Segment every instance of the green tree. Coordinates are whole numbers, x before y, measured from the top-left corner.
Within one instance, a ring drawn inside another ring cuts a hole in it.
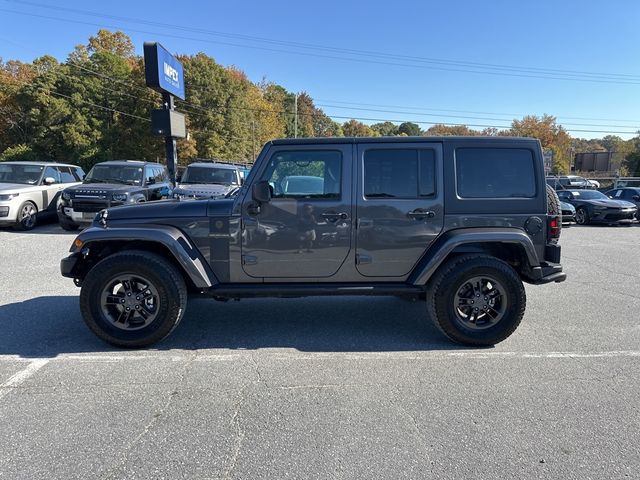
[[[398,133],[403,134],[409,136],[418,136],[422,134],[422,131],[418,125],[414,123],[410,122],[403,122],[398,127]]]
[[[398,126],[393,123],[389,121],[384,122],[372,124],[370,128],[376,133],[381,136],[394,136],[399,135],[399,130]]]
[[[571,139],[569,135],[563,127],[557,124],[555,117],[546,114],[541,117],[533,116],[535,115],[526,116],[521,120],[513,120],[511,128],[511,134],[515,136],[530,137],[539,139],[543,148],[549,148],[554,152],[552,172],[555,173],[565,174],[569,172],[571,160],[570,155]]]

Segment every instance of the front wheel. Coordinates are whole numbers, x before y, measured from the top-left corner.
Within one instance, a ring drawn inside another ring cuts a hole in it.
[[[576,223],[580,225],[585,225],[589,224],[590,218],[589,220],[589,215],[586,209],[582,207],[579,207],[576,211]]]
[[[184,315],[187,299],[187,290],[183,277],[176,267],[162,257],[152,253],[143,251],[132,251],[114,254],[101,261],[90,270],[83,282],[80,297],[80,307],[85,323],[101,339],[115,346],[129,348],[137,348],[149,346],[168,336],[176,327]]]
[[[31,230],[36,226],[37,218],[37,209],[34,203],[30,201],[26,201],[19,207],[18,211],[18,215],[17,222],[15,227],[19,230],[27,231]]]
[[[526,307],[526,294],[522,283],[518,275],[511,266],[501,260],[490,256],[464,255],[451,260],[441,267],[430,282],[427,291],[427,303],[430,316],[442,333],[454,342],[476,346],[491,346],[503,341],[513,333],[521,322]]]

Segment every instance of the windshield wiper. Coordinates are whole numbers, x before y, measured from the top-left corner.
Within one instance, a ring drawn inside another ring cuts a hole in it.
[[[89,178],[85,178],[83,181],[83,183],[106,183],[106,181],[105,180]]]

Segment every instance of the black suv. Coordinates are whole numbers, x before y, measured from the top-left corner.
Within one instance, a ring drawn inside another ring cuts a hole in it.
[[[517,138],[445,137],[387,137],[278,140],[267,142],[245,182],[233,199],[173,201],[106,209],[72,242],[71,255],[61,261],[61,272],[81,286],[80,307],[87,325],[101,338],[120,347],[144,347],[165,338],[183,318],[189,291],[218,300],[265,296],[292,297],[327,295],[388,295],[425,299],[425,312],[449,339],[469,345],[491,345],[506,339],[518,326],[526,309],[524,282],[539,284],[566,280],[560,264],[560,215],[557,194],[545,185],[542,151],[538,140]]]
[[[122,160],[102,162],[95,165],[85,177],[82,184],[67,188],[63,191],[58,208],[58,216],[61,227],[66,230],[77,230],[80,225],[90,223],[99,211],[114,206],[146,202],[171,197],[172,187],[166,167],[161,164],[141,161]]]

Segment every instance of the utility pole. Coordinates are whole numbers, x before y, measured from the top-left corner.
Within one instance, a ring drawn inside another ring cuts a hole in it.
[[[294,99],[295,97],[294,104],[294,138],[297,138],[298,122],[298,94],[296,93]]]
[[[256,159],[255,139],[255,121],[252,121],[252,143],[253,159],[254,164]]]

